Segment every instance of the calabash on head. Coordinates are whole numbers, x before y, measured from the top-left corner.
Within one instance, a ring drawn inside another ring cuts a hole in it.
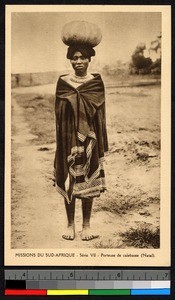
[[[62,40],[66,45],[71,46],[71,45],[79,43],[80,44],[87,44],[91,46],[91,47],[95,47],[96,46],[101,42],[102,36],[100,28],[96,25],[88,22],[82,21],[74,21],[69,23],[68,23],[63,27],[62,34]]]

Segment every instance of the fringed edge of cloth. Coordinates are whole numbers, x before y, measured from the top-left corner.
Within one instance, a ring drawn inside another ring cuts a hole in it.
[[[55,181],[55,186],[58,193],[63,196],[68,203],[69,204],[71,203],[72,197],[74,197],[82,199],[86,198],[86,199],[95,197],[99,197],[101,193],[105,192],[106,191],[105,178],[97,178],[99,175],[101,170],[103,170],[103,167],[104,157],[101,157],[99,160],[99,166],[98,168],[92,175],[88,180],[88,182],[80,183],[76,183],[76,185],[77,189],[74,188],[71,199],[70,199],[68,195],[68,191],[66,191],[57,185]],[[92,185],[91,187],[87,188],[87,186],[85,189],[85,185],[90,184],[92,184],[93,181],[96,181],[94,182],[94,186]],[[55,168],[53,171],[54,178],[55,178],[56,172]],[[79,187],[81,188],[79,191]]]
[[[101,184],[98,185],[98,188],[97,186],[88,188],[88,189],[81,190],[80,192],[74,193],[73,192],[72,197],[78,198],[81,199],[86,199],[90,198],[99,197],[101,193],[106,191],[107,190],[105,184],[105,180],[100,178],[99,180],[97,179],[95,180],[100,181],[101,181]],[[71,203],[71,199],[69,199],[67,192],[62,189],[56,184],[55,184],[57,192],[65,198],[69,205]]]
[[[71,201],[68,196],[67,192],[62,189],[56,184],[55,184],[57,192],[63,196],[68,203],[69,205],[71,202]]]

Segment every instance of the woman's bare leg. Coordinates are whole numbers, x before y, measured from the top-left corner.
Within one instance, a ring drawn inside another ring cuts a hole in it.
[[[93,200],[93,198],[89,198],[91,199],[82,199],[82,207],[83,221],[82,236],[82,240],[87,241],[91,240],[98,237],[100,235],[94,235],[91,230],[90,225],[90,220],[92,208]]]
[[[64,199],[66,211],[67,216],[68,224],[67,228],[65,232],[62,236],[64,239],[71,240],[73,240],[75,237],[75,227],[74,223],[75,209],[75,199],[74,197],[69,205],[67,201],[65,200],[67,199]]]

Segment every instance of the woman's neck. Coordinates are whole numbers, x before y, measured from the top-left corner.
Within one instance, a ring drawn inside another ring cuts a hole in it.
[[[87,74],[87,72],[82,73],[80,72],[75,72],[75,76],[80,77],[85,77]]]

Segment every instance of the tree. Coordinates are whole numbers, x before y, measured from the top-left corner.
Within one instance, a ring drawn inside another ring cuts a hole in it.
[[[150,73],[150,66],[152,65],[152,61],[149,56],[147,59],[144,55],[144,51],[146,48],[146,47],[145,43],[141,43],[139,44],[138,44],[131,57],[130,70],[132,74],[146,74]]]

